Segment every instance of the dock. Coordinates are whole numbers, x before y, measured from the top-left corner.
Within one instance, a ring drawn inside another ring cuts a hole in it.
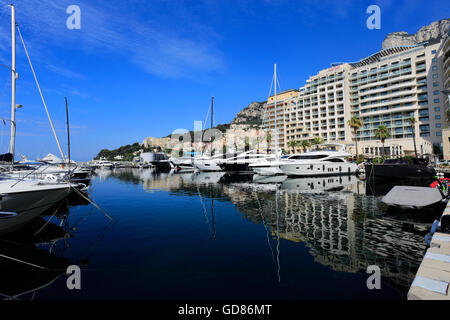
[[[448,228],[448,224],[450,217],[450,204],[447,205],[440,219],[437,229],[434,233],[430,234],[431,238],[429,243],[429,247],[426,252],[417,272],[414,280],[409,290],[407,297],[408,300],[450,300],[449,288],[450,280],[450,231]]]

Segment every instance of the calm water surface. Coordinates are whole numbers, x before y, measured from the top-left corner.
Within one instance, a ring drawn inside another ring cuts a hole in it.
[[[23,299],[193,299],[197,298],[218,299],[404,299],[424,253],[425,246],[424,237],[430,226],[385,214],[376,193],[387,186],[367,186],[355,177],[338,177],[302,179],[233,177],[218,173],[158,174],[151,170],[117,169],[97,172],[89,191],[90,197],[113,218],[113,223],[101,212],[85,201],[72,202],[68,209],[63,208],[50,219],[54,212],[26,230],[0,240],[0,255],[11,256],[39,266],[47,266],[60,271],[48,271],[0,257],[0,293],[4,296],[16,296]],[[82,290],[67,290],[65,267],[71,263],[82,267]],[[382,275],[381,290],[367,290],[367,265],[379,265]],[[47,220],[52,221],[37,235],[33,236]]]

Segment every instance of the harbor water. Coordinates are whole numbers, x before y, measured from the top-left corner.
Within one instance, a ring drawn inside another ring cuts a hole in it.
[[[98,170],[91,182],[89,197],[115,220],[113,221],[87,201],[79,199],[58,208],[24,230],[0,239],[1,296],[25,299],[404,299],[426,249],[424,237],[429,230],[429,221],[416,221],[388,213],[380,202],[380,194],[386,185],[367,184],[354,176],[290,179],[284,177],[232,176],[222,173],[158,173],[151,169]],[[68,290],[66,268],[69,264],[81,267],[81,290]],[[381,289],[369,290],[367,286],[367,267],[374,265],[381,269]],[[57,266],[51,271],[38,266]]]

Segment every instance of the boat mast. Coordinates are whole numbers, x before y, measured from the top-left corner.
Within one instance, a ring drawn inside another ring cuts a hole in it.
[[[70,151],[70,136],[69,125],[69,121],[68,104],[67,97],[65,97],[66,110],[66,114],[67,130],[68,148],[68,164],[70,165],[71,154]]]
[[[11,26],[12,48],[11,55],[12,53],[11,60],[11,127],[10,148],[10,152],[12,155],[12,163],[14,163],[15,143],[16,128],[15,115],[16,107],[15,103],[16,79],[16,32],[15,11],[15,7],[11,3]]]
[[[277,121],[277,81],[276,64],[274,64],[274,105],[275,121],[274,126],[275,124],[275,153],[277,160],[278,158],[278,140]]]
[[[214,104],[214,97],[212,97],[211,100],[211,130],[213,127],[213,120]],[[212,134],[211,132],[210,144],[211,152],[210,150],[211,156],[213,156],[213,147],[212,138]]]

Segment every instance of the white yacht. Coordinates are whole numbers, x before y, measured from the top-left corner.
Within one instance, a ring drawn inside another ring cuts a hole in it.
[[[171,165],[175,170],[183,172],[189,172],[194,171],[195,168],[193,164],[192,158],[190,157],[176,158],[173,157],[169,158],[169,163],[170,161]]]
[[[284,173],[280,168],[280,164],[286,163],[286,161],[300,159],[301,154],[295,154],[291,155],[287,155],[281,156],[278,160],[269,158],[270,159],[263,159],[258,162],[250,164],[249,167],[252,171],[261,176],[283,175]]]
[[[358,171],[358,167],[356,163],[346,161],[345,159],[352,156],[345,151],[345,146],[341,144],[324,144],[323,149],[319,150],[310,151],[298,156],[296,160],[289,160],[281,163],[279,167],[284,174],[288,176],[330,176],[337,175],[354,174]]]
[[[254,163],[258,163],[264,160],[275,160],[276,156],[275,154],[271,154],[259,153],[255,150],[249,150],[251,151],[244,152],[235,156],[230,157],[223,159],[218,160],[218,165],[223,171],[234,172],[249,172],[250,170],[249,166]]]
[[[100,160],[96,161],[96,164],[98,168],[103,169],[112,169],[113,167],[113,163],[109,161],[105,160]]]
[[[218,165],[219,161],[223,159],[224,158],[223,154],[217,154],[219,155],[207,156],[209,155],[204,155],[197,157],[196,156],[193,160],[193,164],[195,168],[201,171],[222,171],[221,167]]]
[[[24,180],[10,179],[2,179],[0,182],[0,235],[6,234],[15,231],[25,224],[36,218],[60,201],[67,197],[72,187],[76,187],[68,183],[56,183],[52,180],[34,180],[28,179]]]

